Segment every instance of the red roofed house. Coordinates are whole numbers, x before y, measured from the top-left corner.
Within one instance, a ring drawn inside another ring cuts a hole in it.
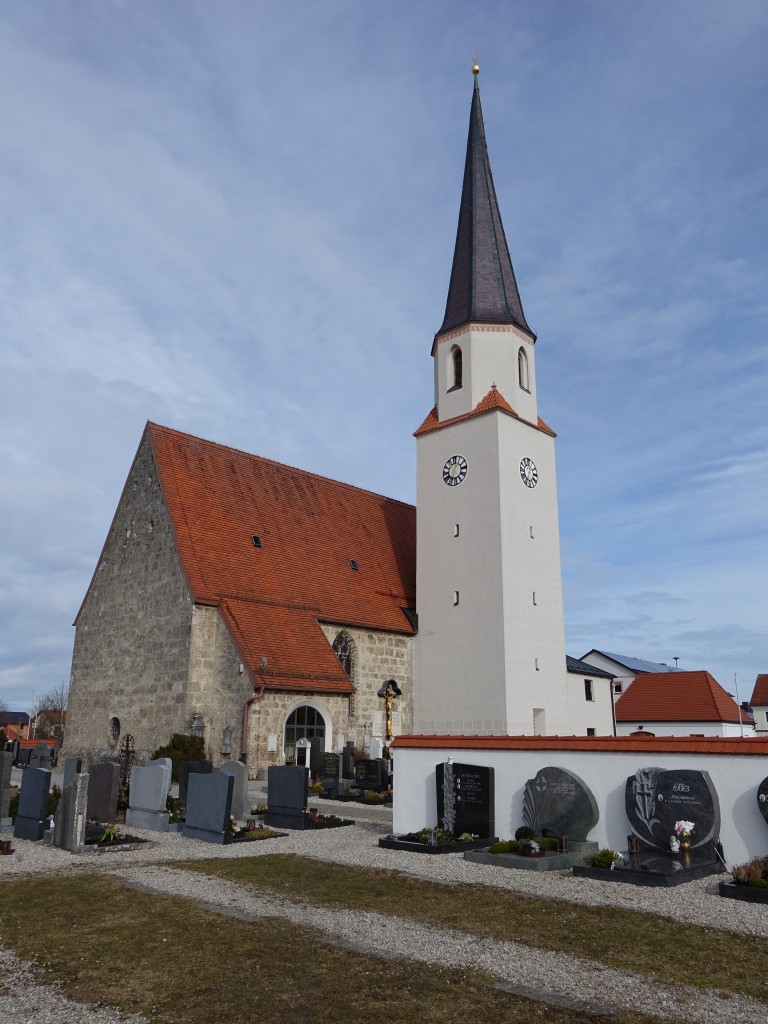
[[[768,674],[758,674],[756,678],[755,684],[750,702],[753,714],[756,731],[758,735],[763,735],[768,734]]]
[[[755,735],[754,723],[735,701],[707,671],[678,671],[638,674],[633,683],[617,700],[615,710],[618,736],[636,735],[642,732],[654,736],[707,736],[734,737]]]

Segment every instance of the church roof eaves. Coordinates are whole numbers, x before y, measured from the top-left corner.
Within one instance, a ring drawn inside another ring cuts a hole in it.
[[[494,385],[491,389],[471,411],[442,421],[438,420],[436,406],[432,409],[423,422],[414,433],[415,437],[465,421],[474,417],[496,411],[500,411],[556,438],[556,433],[539,416],[536,425],[518,415]]]

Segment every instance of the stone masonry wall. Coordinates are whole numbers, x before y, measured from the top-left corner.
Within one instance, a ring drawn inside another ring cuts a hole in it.
[[[356,692],[349,698],[336,695],[267,692],[250,706],[248,759],[252,774],[264,775],[269,765],[285,763],[283,745],[285,724],[289,715],[300,705],[310,705],[322,713],[326,720],[326,748],[339,751],[347,739],[353,739],[360,749],[368,747],[372,737],[378,737],[385,741],[385,702],[375,694],[385,680],[393,678],[403,692],[393,708],[400,717],[395,733],[405,734],[412,731],[412,637],[352,627],[342,627],[353,643],[352,677]],[[320,624],[330,645],[342,630],[338,625]],[[270,735],[277,738],[277,750],[270,752],[267,747]]]
[[[133,734],[137,752],[150,753],[174,732],[188,732],[191,716],[187,685],[193,607],[179,563],[170,524],[157,477],[149,441],[146,433],[132,468],[76,628],[64,754],[90,757],[115,751],[119,740],[112,736],[111,721],[119,720],[120,735]]]

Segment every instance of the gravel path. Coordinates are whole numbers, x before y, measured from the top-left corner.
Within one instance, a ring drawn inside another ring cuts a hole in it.
[[[596,906],[617,906],[660,914],[696,927],[714,927],[742,934],[768,937],[768,914],[765,907],[726,900],[717,896],[717,878],[699,880],[674,889],[655,889],[573,878],[570,872],[529,872],[471,864],[458,855],[427,856],[380,849],[376,841],[391,828],[391,813],[381,808],[347,808],[357,826],[310,833],[293,832],[278,841],[219,847],[184,839],[181,835],[134,831],[153,842],[138,851],[71,855],[44,845],[15,840],[16,856],[0,858],[0,879],[91,872],[115,874],[133,884],[190,897],[225,911],[254,917],[277,916],[316,927],[334,941],[358,945],[362,934],[370,937],[364,951],[380,955],[403,954],[428,963],[477,967],[498,979],[509,991],[579,1006],[638,1009],[664,1017],[679,1017],[716,1024],[765,1024],[768,1014],[765,1004],[690,987],[666,985],[629,972],[613,970],[589,960],[554,954],[509,942],[499,942],[397,920],[371,912],[336,911],[258,894],[246,887],[208,877],[202,885],[198,875],[173,868],[173,861],[215,858],[237,859],[276,853],[295,853],[341,864],[384,868],[444,884],[479,883],[540,897]],[[0,950],[0,1019],[39,1024],[77,1024],[81,1021],[107,1024],[127,1020],[139,1024],[144,1019],[72,1004],[7,952]]]

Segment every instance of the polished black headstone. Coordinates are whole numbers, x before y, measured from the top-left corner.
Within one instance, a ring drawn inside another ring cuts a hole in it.
[[[761,783],[758,788],[757,797],[758,807],[764,819],[768,822],[768,776]]]
[[[235,780],[233,776],[224,772],[210,773],[194,773],[189,776],[187,789],[186,818],[183,828],[183,836],[193,838],[213,843],[223,844],[230,824],[232,798]]]
[[[93,765],[89,771],[89,780],[87,800],[87,819],[96,819],[101,822],[114,823],[117,818],[117,807],[120,788],[120,765],[113,761],[105,761]]]
[[[347,742],[344,746],[342,753],[342,775],[345,780],[353,780],[355,777],[355,763],[354,759],[355,751],[355,746],[353,742]]]
[[[264,820],[268,826],[286,828],[303,829],[307,804],[307,771],[301,766],[273,766],[268,768],[268,789],[267,800],[268,808]]]
[[[599,814],[596,802],[591,791],[576,775],[567,770],[556,767],[547,767],[538,771],[535,778],[527,781],[524,796],[523,821],[539,836],[566,837],[574,841],[586,841],[588,832],[598,823]]]
[[[383,758],[360,760],[355,763],[354,781],[357,786],[366,789],[381,789],[386,788],[388,780],[388,762]]]
[[[669,850],[675,823],[680,820],[692,821],[696,828],[690,839],[692,848],[712,847],[720,832],[720,810],[716,790],[707,772],[691,769],[668,769],[650,767],[641,769],[627,779],[625,791],[625,806],[632,833],[638,838],[643,849],[656,850]]]
[[[341,768],[341,755],[327,752],[323,754],[321,769],[321,779],[324,789],[334,795],[338,792]]]
[[[179,800],[186,805],[188,786],[188,782],[190,774],[211,774],[213,770],[213,765],[212,761],[206,760],[199,760],[195,761],[186,761],[181,763],[179,770]]]
[[[438,825],[457,836],[466,832],[485,838],[495,835],[494,768],[453,762],[447,762],[436,765]]]
[[[22,780],[18,812],[14,823],[14,837],[35,841],[41,840],[45,832],[48,815],[48,802],[51,780],[51,772],[45,769],[27,767],[25,771]]]
[[[313,779],[322,771],[322,761],[325,750],[325,745],[324,738],[316,736],[311,738],[310,743],[310,769]]]

